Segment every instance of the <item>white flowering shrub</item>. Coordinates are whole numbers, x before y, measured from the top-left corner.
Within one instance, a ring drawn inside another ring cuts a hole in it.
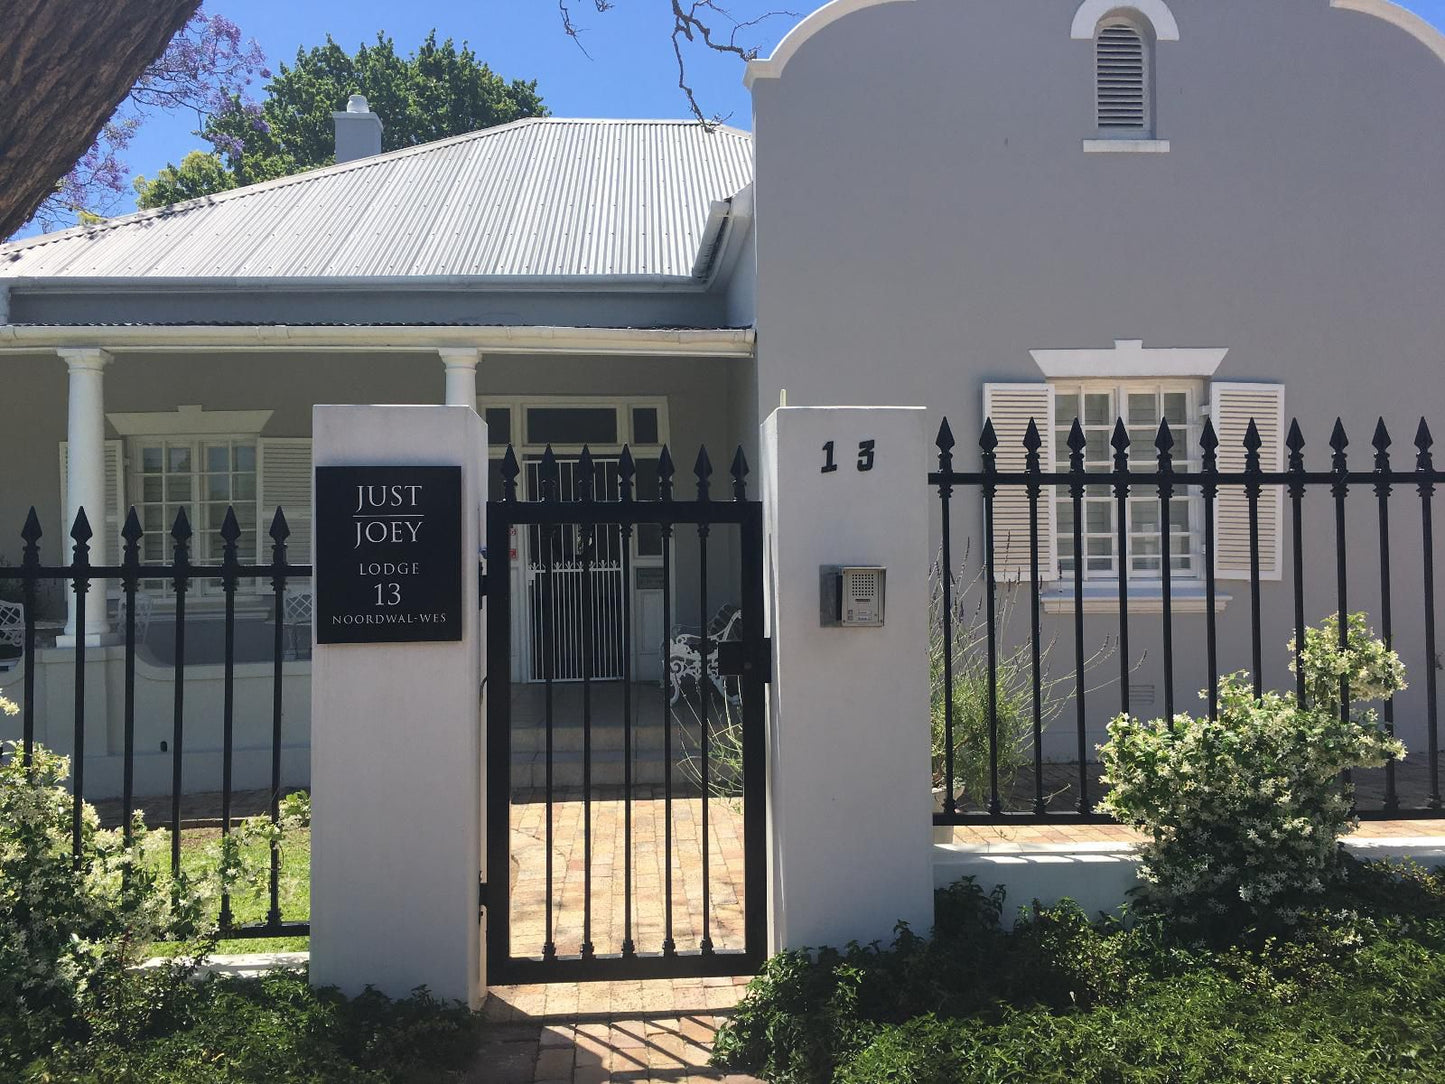
[[[1247,673],[1232,674],[1220,681],[1218,719],[1178,715],[1171,721],[1119,717],[1109,724],[1107,741],[1100,750],[1108,794],[1098,808],[1147,833],[1140,855],[1148,900],[1183,918],[1287,924],[1324,891],[1339,866],[1338,838],[1354,826],[1353,795],[1340,781],[1344,770],[1377,767],[1404,756],[1404,746],[1381,729],[1375,710],[1356,710],[1364,702],[1386,698],[1404,688],[1404,669],[1397,655],[1372,635],[1361,614],[1348,617],[1348,647],[1340,649],[1335,618],[1307,631],[1303,658],[1308,702],[1302,708],[1294,693],[1255,695]],[[1340,675],[1348,675],[1352,711],[1340,718]]]
[[[95,808],[82,804],[80,861],[73,854],[73,798],[63,784],[69,773],[69,760],[37,745],[27,766],[17,742],[0,743],[0,1031],[26,1034],[30,1046],[43,1036],[71,1032],[123,1000],[137,1000],[126,971],[148,954],[151,943],[163,939],[188,942],[166,977],[180,982],[217,943],[218,894],[266,874],[242,862],[244,842],[283,830],[304,812],[301,802],[289,802],[280,828],[256,817],[229,836],[214,869],[172,875],[154,843],[158,842],[137,815],[129,843],[120,829],[101,829]],[[152,1000],[159,986],[152,984],[143,1000]],[[0,1040],[0,1063],[8,1045]],[[0,710],[14,713],[7,701]]]

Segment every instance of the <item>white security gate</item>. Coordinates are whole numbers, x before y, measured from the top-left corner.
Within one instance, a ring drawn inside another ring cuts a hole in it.
[[[622,531],[616,524],[542,526],[526,526],[525,581],[528,651],[527,671],[529,680],[543,680],[544,638],[550,626],[555,681],[582,681],[584,674],[584,644],[591,646],[590,677],[594,680],[621,679],[624,675],[623,599],[624,583]],[[594,458],[592,484],[596,500],[618,499],[618,458]],[[563,502],[577,501],[581,483],[577,459],[557,460],[560,498]],[[525,464],[525,499],[541,500],[541,463],[531,458]],[[543,591],[550,548],[550,591]],[[584,609],[584,580],[591,596]],[[585,635],[584,621],[591,624],[590,635]]]

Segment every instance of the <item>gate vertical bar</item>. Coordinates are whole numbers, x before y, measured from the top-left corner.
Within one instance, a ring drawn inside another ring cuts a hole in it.
[[[550,523],[537,526],[535,536],[544,550],[544,571],[541,591],[545,745],[544,754],[545,842],[545,929],[543,949],[543,959],[555,959],[557,954],[554,924],[555,784],[554,771],[555,723],[554,710],[554,686],[556,663],[555,634],[555,552],[560,528]],[[549,443],[545,448],[540,467],[540,496],[544,503],[560,502],[559,466]]]
[[[73,761],[72,770],[73,791],[72,804],[72,856],[77,865],[81,862],[85,765],[85,725],[87,613],[86,596],[91,586],[89,543],[92,533],[85,511],[80,508],[71,531],[73,542],[72,584],[76,599]]]
[[[223,543],[222,566],[222,583],[224,594],[224,615],[222,797],[221,827],[223,847],[231,832],[234,720],[235,597],[238,581],[238,543],[240,527],[232,507],[228,506],[220,532]],[[230,892],[223,888],[219,923],[222,930],[228,930],[233,924]]]
[[[989,814],[998,815],[1001,811],[998,771],[997,696],[997,679],[996,540],[994,518],[994,501],[997,489],[996,451],[998,439],[990,419],[986,419],[980,442],[984,476],[983,489],[986,549],[985,589],[987,610],[986,625],[988,678],[988,746],[990,775]]]
[[[122,531],[124,542],[122,588],[125,612],[124,627],[125,644],[124,655],[122,823],[123,838],[128,845],[133,836],[134,784],[134,743],[136,656],[136,618],[135,611],[139,577],[140,549],[139,542],[144,533],[133,505],[129,510]]]
[[[1205,605],[1206,616],[1207,694],[1209,719],[1216,720],[1218,716],[1218,696],[1219,674],[1217,646],[1217,619],[1216,606],[1217,588],[1215,515],[1218,490],[1217,450],[1219,443],[1212,421],[1206,417],[1200,439],[1203,481],[1201,491],[1204,503],[1204,552],[1206,595]]]
[[[664,660],[662,690],[662,711],[664,742],[663,774],[664,782],[664,926],[663,954],[669,958],[676,954],[673,921],[673,834],[672,789],[673,774],[672,745],[673,724],[670,685],[672,678],[671,624],[672,620],[672,572],[673,526],[670,518],[664,518],[661,525],[663,598]],[[673,498],[673,477],[675,469],[667,444],[662,446],[658,466],[660,515]]]
[[[190,527],[186,512],[183,506],[178,512],[171,532],[174,543],[173,584],[176,596],[175,623],[175,652],[174,667],[175,679],[173,703],[171,814],[171,868],[173,876],[180,871],[181,815],[184,691],[186,635],[185,624],[186,594],[188,585]]]
[[[1346,450],[1349,443],[1340,419],[1337,418],[1330,442],[1333,453],[1332,464],[1335,480],[1332,489],[1335,500],[1335,526],[1337,569],[1337,603],[1338,645],[1342,651],[1347,650],[1349,633],[1347,591],[1346,521],[1345,503],[1348,491],[1347,479],[1348,469]],[[1348,674],[1341,674],[1339,684],[1339,713],[1342,721],[1349,717],[1350,687]],[[1346,771],[1346,781],[1351,777]]]
[[[279,826],[279,813],[281,793],[281,745],[283,698],[284,611],[287,582],[287,541],[290,531],[283,511],[278,505],[268,532],[272,541],[272,587],[274,608],[272,635],[272,717],[269,813],[273,829]],[[282,921],[279,901],[280,841],[275,832],[270,842],[269,896],[268,925],[277,926]],[[309,640],[313,632],[307,628],[306,635]]]
[[[1074,568],[1073,584],[1074,608],[1076,738],[1077,742],[1079,796],[1076,805],[1076,811],[1082,814],[1089,812],[1089,777],[1087,761],[1085,656],[1084,639],[1085,624],[1083,594],[1084,574],[1083,509],[1085,467],[1084,450],[1088,444],[1077,416],[1073,422],[1068,439],[1071,501],[1073,520],[1072,545]]]
[[[509,444],[501,466],[502,492],[500,502],[489,503],[485,526],[487,570],[486,638],[487,764],[486,789],[486,851],[487,893],[485,905],[487,923],[486,954],[489,982],[504,974],[510,950],[510,846],[511,676],[510,521],[507,514],[516,500],[517,459]]]
[[[1422,417],[1415,440],[1417,451],[1417,472],[1421,475],[1417,487],[1421,504],[1424,593],[1425,644],[1427,694],[1427,729],[1430,789],[1429,807],[1436,810],[1442,807],[1439,772],[1438,721],[1438,696],[1436,668],[1436,628],[1432,497],[1435,490],[1432,452],[1433,438],[1426,422]]]
[[[1117,537],[1120,674],[1120,710],[1123,715],[1130,715],[1128,582],[1129,578],[1128,517],[1129,480],[1128,449],[1131,443],[1122,419],[1118,418],[1111,439],[1111,445],[1114,449],[1116,516],[1116,533]]]
[[[952,449],[956,443],[948,422],[944,417],[935,442],[938,449],[939,491],[941,507],[941,564],[943,663],[944,743],[944,782],[943,811],[950,814],[956,812],[953,675],[953,582],[951,556]]]
[[[740,568],[743,586],[743,635],[748,646],[742,683],[743,705],[743,767],[745,900],[744,925],[745,952],[758,968],[765,958],[768,920],[766,886],[760,883],[767,867],[764,675],[771,664],[763,620],[764,602],[763,519],[761,504],[750,505],[741,525]]]
[[[1292,524],[1294,629],[1296,686],[1297,704],[1303,709],[1308,698],[1303,660],[1305,633],[1302,502],[1306,489],[1303,450],[1305,442],[1296,420],[1292,420],[1286,443],[1290,453],[1288,463]]]
[[[35,665],[36,631],[35,613],[38,603],[38,578],[40,565],[39,544],[42,531],[35,508],[31,506],[21,533],[24,544],[22,554],[23,588],[25,608],[24,625],[22,749],[23,764],[28,768],[32,764],[35,733]]]
[[[633,761],[634,755],[632,685],[633,677],[632,654],[632,592],[631,547],[634,530],[631,522],[625,522],[620,529],[622,573],[622,651],[624,738],[624,928],[622,953],[625,958],[635,956],[636,950],[632,927],[633,919]],[[626,506],[632,503],[635,466],[629,447],[624,446],[618,465],[619,501]]]
[[[578,527],[579,546],[581,561],[581,652],[582,672],[584,879],[582,959],[592,959],[595,951],[592,939],[592,834],[592,687],[594,636],[594,607],[591,578],[593,549],[595,542],[595,526],[591,519],[596,510],[591,507],[594,496],[593,461],[588,447],[584,445],[577,467],[579,501],[584,507],[581,514],[589,520]]]
[[[694,470],[697,481],[697,500],[703,511],[703,519],[698,525],[700,575],[701,670],[699,679],[700,701],[701,823],[702,870],[702,934],[699,947],[702,953],[709,954],[714,948],[711,936],[710,919],[711,915],[709,814],[710,798],[710,721],[712,666],[709,657],[712,647],[709,636],[708,540],[711,529],[706,517],[712,467],[705,448],[701,446]]]
[[[1159,477],[1158,487],[1161,543],[1162,634],[1165,694],[1165,716],[1172,730],[1174,723],[1174,678],[1172,584],[1172,528],[1171,503],[1174,491],[1171,475],[1173,471],[1172,449],[1174,440],[1166,419],[1161,419],[1155,442]]]
[[[1381,613],[1381,636],[1387,651],[1393,649],[1389,513],[1389,500],[1392,490],[1388,477],[1390,470],[1389,448],[1392,442],[1381,416],[1373,437],[1373,445],[1376,451],[1375,468],[1379,476],[1375,487],[1378,505]],[[1399,809],[1395,760],[1389,759],[1385,766],[1385,791],[1384,810],[1394,813]],[[1394,697],[1392,693],[1383,703],[1383,719],[1386,730],[1393,737],[1395,730]]]
[[[1042,443],[1035,420],[1031,417],[1024,439],[1026,453],[1027,489],[1030,524],[1030,610],[1031,632],[1032,724],[1034,755],[1035,793],[1034,814],[1042,814],[1045,810],[1043,774],[1042,733],[1041,624],[1039,530],[1039,504],[1042,488],[1039,478],[1041,468],[1039,449]]]
[[[1259,476],[1262,470],[1260,451],[1262,441],[1254,419],[1250,418],[1244,440],[1246,485],[1245,490],[1247,500],[1250,556],[1251,632],[1253,686],[1256,699],[1261,698],[1263,689],[1259,518],[1259,502],[1262,491]]]

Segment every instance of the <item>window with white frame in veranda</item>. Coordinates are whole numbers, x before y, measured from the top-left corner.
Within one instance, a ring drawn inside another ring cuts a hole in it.
[[[255,563],[258,548],[257,458],[256,438],[132,438],[130,450],[134,501],[144,531],[142,559],[147,563],[167,563],[173,558],[174,542],[170,534],[178,512],[184,508],[192,529],[189,558],[195,563],[220,563],[223,543],[220,533],[228,507],[234,508],[241,533],[237,541],[238,560],[243,563]],[[219,580],[194,584],[202,591],[219,587]],[[146,585],[152,589],[165,589],[169,582],[155,581]]]
[[[1156,439],[1161,419],[1167,421],[1174,439],[1173,466],[1178,472],[1199,470],[1199,404],[1202,387],[1196,382],[1129,382],[1055,383],[1055,470],[1067,472],[1070,460],[1068,440],[1074,420],[1079,419],[1085,438],[1085,469],[1090,472],[1112,471],[1114,451],[1111,442],[1116,421],[1122,418],[1130,436],[1130,469],[1148,473],[1157,469]],[[1181,486],[1169,503],[1167,531],[1161,528],[1161,506],[1157,484],[1132,486],[1127,504],[1128,580],[1141,583],[1160,581],[1166,532],[1172,578],[1188,580],[1202,577],[1202,519],[1198,495]],[[1117,499],[1110,484],[1089,484],[1082,503],[1085,580],[1117,582],[1119,575],[1119,532]],[[1056,488],[1057,522],[1056,542],[1061,576],[1074,576],[1074,504],[1067,485]]]

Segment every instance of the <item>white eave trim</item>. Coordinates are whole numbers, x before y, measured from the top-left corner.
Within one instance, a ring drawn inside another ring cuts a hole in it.
[[[1403,30],[1421,42],[1445,63],[1445,34],[1420,16],[1388,0],[1331,0],[1331,8],[1372,15]]]
[[[285,349],[385,352],[431,350],[447,347],[470,347],[487,354],[577,354],[667,356],[752,357],[755,338],[754,329],[621,329],[532,326],[388,326],[189,325],[185,326],[111,325],[73,326],[47,325],[0,325],[0,354],[82,347],[101,347],[114,352],[184,352],[210,348],[263,351]]]
[[[351,292],[365,290],[384,290],[390,292],[449,291],[562,292],[696,292],[708,286],[689,275],[530,275],[305,276],[299,277],[237,276],[198,277],[137,275],[128,277],[56,276],[12,276],[0,278],[0,287],[27,293],[109,293],[169,291],[198,294],[246,292]]]
[[[768,58],[751,60],[747,65],[744,81],[745,86],[751,89],[757,80],[780,78],[788,62],[801,46],[819,32],[838,20],[861,10],[886,3],[909,2],[913,0],[832,0],[797,24],[783,39]]]
[[[275,411],[269,410],[229,411],[225,410],[207,411],[199,405],[181,405],[175,411],[107,413],[106,417],[120,437],[185,435],[190,436],[208,436],[238,434],[259,434]]]
[[[1118,340],[1112,349],[1034,350],[1029,352],[1046,378],[1153,378],[1212,377],[1228,353],[1228,348],[1195,349],[1183,348],[1145,349],[1141,340]]]

